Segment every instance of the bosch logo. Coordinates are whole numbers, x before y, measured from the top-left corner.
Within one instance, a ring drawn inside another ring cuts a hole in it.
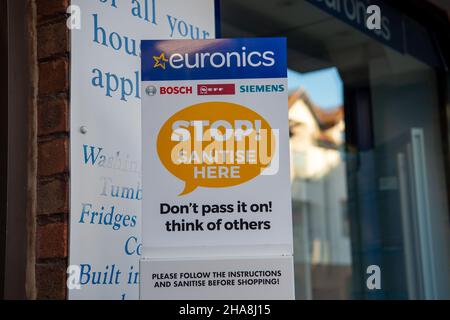
[[[192,94],[193,92],[193,88],[189,86],[173,86],[168,87],[160,87],[160,94],[163,95],[171,95],[188,94]]]

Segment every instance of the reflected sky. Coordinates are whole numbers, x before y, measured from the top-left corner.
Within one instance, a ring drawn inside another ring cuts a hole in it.
[[[307,92],[314,103],[324,109],[337,107],[343,105],[343,83],[336,68],[328,68],[323,70],[306,73],[301,73],[288,69],[288,83],[289,91],[297,90],[299,87],[303,87]]]

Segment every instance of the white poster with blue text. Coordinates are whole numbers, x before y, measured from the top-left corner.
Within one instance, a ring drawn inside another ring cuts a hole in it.
[[[141,105],[140,40],[145,39],[207,39],[215,37],[215,20],[216,2],[212,0],[191,0],[187,1],[177,0],[71,0],[71,10],[73,21],[71,35],[71,132],[70,163],[71,167],[70,206],[70,245],[69,249],[68,294],[70,299],[138,299],[139,257],[141,250],[141,202],[144,195],[141,179],[141,129],[140,125]]]

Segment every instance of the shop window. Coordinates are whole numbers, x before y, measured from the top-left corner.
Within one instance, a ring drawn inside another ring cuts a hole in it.
[[[290,89],[289,110],[291,137],[291,159],[294,235],[295,284],[297,299],[450,299],[450,231],[446,169],[441,124],[444,120],[440,111],[437,71],[444,65],[430,34],[423,25],[387,6],[381,8],[389,22],[383,38],[364,29],[364,25],[352,23],[341,14],[325,7],[324,1],[246,1],[231,0],[222,2],[223,37],[262,36],[286,36],[288,40],[288,53]],[[367,268],[372,265],[380,266],[382,287],[376,290],[366,288]],[[331,79],[326,75],[331,69],[338,76]],[[336,95],[342,97],[329,104],[329,98]],[[308,84],[307,77],[316,81],[316,87]]]

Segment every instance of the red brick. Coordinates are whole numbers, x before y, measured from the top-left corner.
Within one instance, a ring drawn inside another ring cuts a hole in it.
[[[46,19],[45,18],[57,15],[61,15],[66,13],[67,8],[69,5],[70,0],[36,0],[37,12],[38,21],[41,22]]]
[[[38,59],[48,58],[54,55],[63,54],[68,53],[68,30],[65,21],[52,24],[43,26],[38,29]]]
[[[61,300],[66,299],[66,274],[67,264],[60,262],[58,263],[54,263],[36,264],[36,276],[37,298],[40,299],[44,299]]]
[[[40,182],[38,188],[37,192],[38,204],[38,214],[43,215],[47,215],[59,213],[68,213],[69,203],[68,205],[69,197],[68,195],[69,191],[68,181],[64,179],[55,179],[50,181]]]
[[[59,138],[53,140],[39,143],[38,152],[38,175],[42,177],[43,176],[48,176],[68,172],[68,138]]]
[[[38,119],[38,135],[40,136],[52,134],[57,133],[64,133],[69,132],[69,116],[68,99],[65,97],[60,97],[56,98],[48,98],[39,100]]]
[[[53,61],[39,64],[39,96],[44,96],[58,93],[63,92],[67,92],[69,87],[69,75],[68,60],[64,58]]]
[[[38,259],[57,258],[66,258],[68,250],[67,249],[68,240],[67,235],[67,223],[61,222],[57,222],[37,227],[37,241],[36,246],[37,250],[36,254]]]

